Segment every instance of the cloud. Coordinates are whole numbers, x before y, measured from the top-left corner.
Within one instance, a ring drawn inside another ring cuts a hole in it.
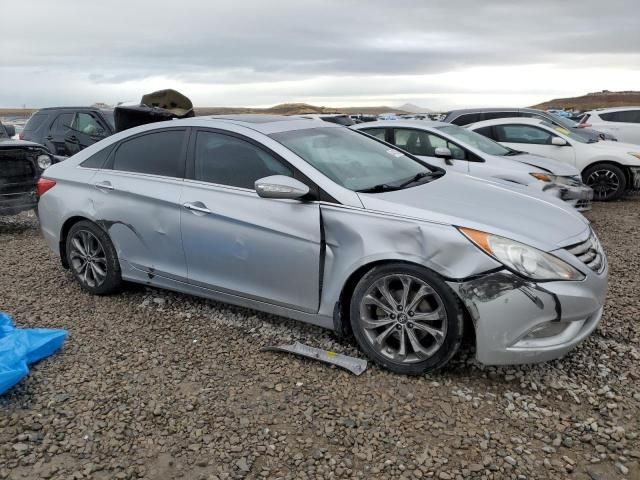
[[[625,78],[612,78],[610,82],[632,88],[640,54],[636,24],[640,8],[636,1],[612,0],[603,7],[601,1],[561,2],[544,0],[535,2],[457,0],[441,1],[409,0],[359,2],[354,0],[260,1],[217,2],[189,0],[169,5],[151,0],[96,2],[26,0],[15,2],[3,24],[3,53],[0,65],[0,105],[38,105],[134,99],[156,84],[177,85],[203,105],[249,105],[305,99],[352,99],[357,102],[420,98],[430,94],[446,103],[447,93],[453,103],[455,94],[483,94],[491,84],[503,89],[501,79],[493,80],[495,74],[508,75],[511,69],[524,68],[537,77],[533,85],[541,93],[574,92],[592,85],[584,79],[562,77],[564,85],[558,85],[553,72],[596,69],[598,78],[607,77],[601,72],[614,70]],[[533,96],[530,83],[525,81],[518,93],[510,90],[504,99],[514,101],[520,93],[521,102]],[[459,86],[437,82],[442,76],[458,74],[466,80]],[[595,88],[615,88],[608,83]]]

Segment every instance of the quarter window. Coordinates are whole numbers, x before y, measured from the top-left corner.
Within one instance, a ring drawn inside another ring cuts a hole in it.
[[[547,131],[536,127],[525,125],[496,125],[494,129],[497,141],[511,143],[536,144],[541,144],[546,145],[551,144],[551,140],[554,135]]]
[[[414,155],[435,157],[435,149],[441,147],[449,148],[454,159],[461,160],[467,159],[466,151],[457,145],[448,141],[441,137],[421,130],[409,129],[394,129],[395,135],[395,145],[400,148]]]
[[[178,178],[183,176],[183,158],[182,154],[184,137],[184,130],[168,130],[143,135],[123,142],[116,151],[113,162],[113,169],[123,171],[157,175]]]
[[[196,135],[195,150],[195,180],[249,189],[253,189],[256,180],[273,175],[293,176],[292,170],[270,154],[258,147],[244,140],[235,137],[214,132],[200,131]]]

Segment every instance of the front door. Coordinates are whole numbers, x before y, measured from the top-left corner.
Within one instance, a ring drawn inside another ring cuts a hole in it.
[[[205,288],[312,313],[319,310],[320,249],[321,243],[319,204],[313,202],[260,198],[254,190],[254,181],[272,175],[293,175],[293,169],[281,159],[246,138],[208,130],[200,130],[193,141],[189,160],[193,169],[190,179],[185,180],[181,214],[182,236],[190,283]]]
[[[103,139],[108,135],[108,128],[99,120],[97,116],[89,112],[77,112],[74,117],[70,128],[65,135],[65,141],[66,153],[70,156]]]
[[[575,166],[575,151],[571,144],[570,140],[566,146],[557,146],[552,144],[552,140],[556,135],[550,131],[536,126],[520,124],[507,124],[494,126],[495,132],[496,140],[508,147],[522,151],[543,156],[557,161]]]

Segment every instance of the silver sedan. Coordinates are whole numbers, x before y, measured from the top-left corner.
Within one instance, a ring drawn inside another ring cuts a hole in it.
[[[600,319],[607,288],[607,262],[600,244],[585,218],[563,202],[523,194],[518,189],[439,168],[364,134],[337,125],[284,117],[241,116],[196,118],[145,125],[111,136],[48,170],[40,182],[39,216],[45,241],[88,293],[102,295],[116,292],[126,280],[210,298],[304,321],[354,336],[362,350],[375,362],[395,372],[418,374],[445,365],[459,349],[466,329],[474,334],[478,360],[491,365],[542,361],[563,355],[592,333]]]

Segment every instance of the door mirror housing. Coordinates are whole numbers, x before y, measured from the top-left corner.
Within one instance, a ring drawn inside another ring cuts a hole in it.
[[[274,176],[265,177],[255,181],[255,189],[258,195],[263,198],[282,199],[299,199],[309,193],[309,187],[300,181],[288,176],[280,175],[272,175]]]
[[[4,125],[4,127],[7,133],[10,138],[14,136],[15,136],[16,133],[15,126],[11,125]]]
[[[551,141],[551,144],[555,146],[567,146],[568,144],[568,142],[564,139],[560,137],[556,137],[554,136]]]
[[[451,165],[453,164],[452,160],[453,156],[451,151],[449,148],[445,147],[437,147],[435,150],[435,157],[444,159],[444,160],[447,165]]]

